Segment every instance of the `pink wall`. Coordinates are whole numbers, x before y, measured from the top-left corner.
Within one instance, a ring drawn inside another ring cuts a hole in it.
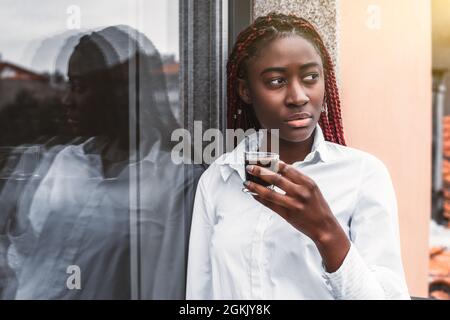
[[[344,127],[349,145],[372,153],[385,163],[391,174],[398,198],[401,239],[403,260],[410,293],[416,296],[427,296],[428,246],[428,228],[431,211],[431,145],[432,141],[431,48],[431,5],[429,0],[340,0],[339,58]]]

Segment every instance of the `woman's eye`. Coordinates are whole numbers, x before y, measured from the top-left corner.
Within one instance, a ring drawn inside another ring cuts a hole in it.
[[[83,92],[85,88],[80,82],[76,81],[70,83],[70,87],[72,92],[77,92],[81,93]]]
[[[270,85],[275,86],[279,86],[284,84],[285,83],[284,79],[280,78],[275,78],[277,79],[271,79],[269,82]]]
[[[319,74],[317,73],[312,73],[314,74],[310,74],[303,78],[304,81],[307,82],[314,82],[319,78]]]

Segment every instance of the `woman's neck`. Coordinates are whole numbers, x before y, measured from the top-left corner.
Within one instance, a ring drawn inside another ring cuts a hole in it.
[[[291,164],[300,161],[304,161],[307,155],[311,152],[314,140],[314,134],[306,140],[301,142],[292,142],[280,140],[280,159],[286,163]]]
[[[313,145],[314,141],[315,132],[314,130],[308,139],[300,142],[293,142],[284,140],[280,138],[279,141],[279,149],[280,159],[287,164],[291,164],[296,162],[303,161],[306,157],[312,150]],[[269,142],[271,141],[270,132],[267,137]],[[270,143],[265,145],[267,145],[270,152]]]

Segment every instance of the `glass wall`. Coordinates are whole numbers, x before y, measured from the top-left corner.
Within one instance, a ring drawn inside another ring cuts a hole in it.
[[[196,183],[204,169],[202,165],[179,164],[172,161],[171,151],[176,142],[171,140],[172,132],[186,126],[190,106],[184,99],[182,73],[186,74],[186,62],[193,57],[181,40],[187,35],[196,39],[191,29],[185,36],[179,17],[187,16],[186,0],[181,7],[177,0],[51,1],[0,0],[0,296],[5,299],[184,299],[187,242]],[[196,12],[211,5],[204,1],[188,11],[192,20],[197,21]],[[220,10],[210,17],[221,16]]]

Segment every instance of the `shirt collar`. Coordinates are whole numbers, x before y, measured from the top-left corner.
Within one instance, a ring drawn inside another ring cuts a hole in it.
[[[87,140],[83,143],[74,147],[72,150],[76,155],[83,157],[100,157],[100,150],[105,146],[109,139],[99,136],[97,137],[92,137]],[[161,153],[161,135],[155,128],[150,130],[152,138],[151,142],[149,139],[144,140],[141,146],[144,150],[149,149],[145,155],[142,159],[142,161],[148,161],[154,163],[156,163]],[[133,153],[129,154],[127,153],[127,161],[134,156]],[[117,159],[123,162],[123,157]],[[152,144],[147,147],[146,143]],[[116,152],[125,152],[123,151],[117,150]]]
[[[245,143],[243,139],[232,152],[226,154],[222,157],[218,159],[216,163],[219,165],[221,174],[224,181],[227,181],[233,171],[236,171],[244,182],[245,178],[244,157]],[[314,140],[312,150],[305,158],[304,162],[309,162],[316,158],[320,161],[325,162],[330,161],[330,154],[322,130],[317,123],[314,133]],[[250,146],[255,145],[257,135],[253,133],[250,137]],[[292,165],[297,165],[302,162],[297,162]],[[250,149],[254,149],[251,146]]]
[[[317,154],[319,158],[319,160],[323,162],[327,162],[330,161],[330,151],[329,151],[327,143],[324,137],[323,132],[320,126],[317,123],[314,135],[314,140],[311,153],[306,156],[305,161],[309,161],[311,159]]]

